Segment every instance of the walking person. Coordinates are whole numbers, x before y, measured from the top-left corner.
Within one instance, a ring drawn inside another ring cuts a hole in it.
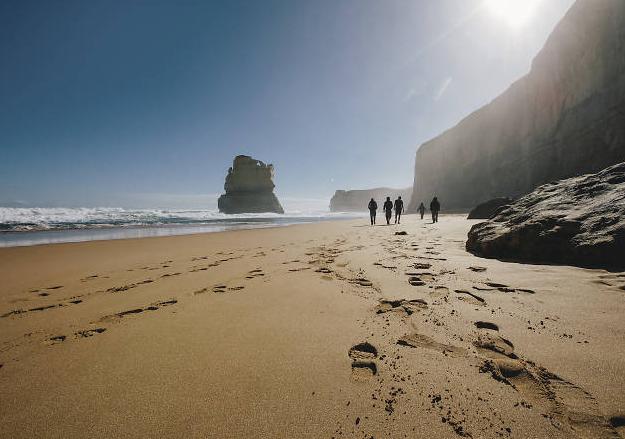
[[[421,218],[421,220],[423,220],[424,214],[426,209],[422,201],[417,209],[420,214]]]
[[[385,214],[387,225],[390,225],[390,221],[392,216],[393,204],[393,203],[390,198],[391,197],[387,197],[383,207]]]
[[[436,196],[432,199],[432,200],[430,204],[430,210],[432,215],[432,219],[433,223],[439,222],[438,221],[438,217],[440,209],[440,204]]]
[[[404,205],[400,195],[394,202],[395,218],[395,224],[400,224],[400,219],[404,209]]]
[[[378,206],[376,202],[372,197],[369,203],[368,208],[370,213],[370,217],[371,225],[375,225],[376,218],[376,214]]]

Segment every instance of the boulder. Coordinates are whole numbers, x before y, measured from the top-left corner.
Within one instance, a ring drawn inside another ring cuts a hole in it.
[[[284,213],[282,206],[273,192],[275,186],[273,182],[273,165],[264,163],[245,155],[237,155],[233,162],[233,166],[229,168],[224,185],[225,193],[219,197],[218,202],[219,211],[227,214],[244,213],[262,213],[267,212]]]
[[[469,232],[466,244],[467,250],[479,256],[526,262],[568,264],[586,267],[625,269],[625,162],[605,169],[599,173],[580,176],[542,185],[532,192],[511,203],[487,221],[474,225]]]
[[[599,171],[609,166],[625,161],[625,1],[577,0],[557,25],[532,63],[530,71],[488,104],[469,115],[454,127],[420,146],[416,154],[413,197],[408,210],[415,212],[419,202],[436,194],[445,204],[446,209],[469,209],[486,199],[505,196],[517,198],[548,182]]]
[[[405,189],[397,189],[382,187],[379,188],[356,190],[337,190],[331,199],[330,204],[330,210],[333,212],[345,212],[349,211],[362,212],[367,212],[370,199],[374,198],[377,202],[380,209],[387,196],[390,196],[393,201],[400,195],[406,208],[410,199],[412,190],[411,188]]]
[[[512,200],[506,197],[498,197],[485,202],[478,205],[471,210],[469,214],[467,219],[487,219],[491,217],[497,213],[505,206],[509,204]]]

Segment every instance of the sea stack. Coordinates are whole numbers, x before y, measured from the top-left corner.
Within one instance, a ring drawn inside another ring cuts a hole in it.
[[[273,182],[273,165],[264,163],[249,156],[243,155],[237,155],[233,162],[233,166],[229,168],[224,185],[225,193],[219,197],[218,202],[219,211],[226,214],[249,213],[261,213],[270,212],[283,214],[284,211],[279,201],[273,192],[275,186]]]

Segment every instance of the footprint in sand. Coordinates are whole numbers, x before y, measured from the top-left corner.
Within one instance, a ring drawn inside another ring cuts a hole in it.
[[[621,289],[621,290],[625,290],[625,273],[616,273],[612,274],[599,275],[599,280],[594,280],[593,282]]]
[[[102,328],[100,327],[98,328],[88,329],[75,332],[74,335],[78,338],[84,338],[91,337],[95,335],[100,334],[106,331],[106,328]]]
[[[464,300],[475,305],[486,305],[486,301],[481,297],[477,295],[466,290],[455,290],[455,293],[462,295],[461,300]]]
[[[438,352],[447,355],[456,356],[465,355],[465,350],[459,347],[437,342],[426,335],[416,333],[414,334],[407,335],[397,340],[397,345],[406,347],[417,348],[421,348]]]
[[[474,289],[482,291],[489,291],[498,290],[502,292],[511,293],[518,292],[522,292],[530,294],[535,294],[535,290],[524,288],[514,288],[507,285],[495,282],[484,282],[489,288],[482,287],[478,286],[473,286]]]
[[[383,263],[379,262],[374,262],[373,265],[382,267],[383,268],[388,269],[392,271],[396,270],[399,267],[392,265],[384,265]]]
[[[326,267],[321,267],[316,270],[315,271],[315,272],[320,273],[328,274],[332,273],[332,270]]]
[[[201,271],[205,271],[209,269],[209,267],[195,267],[188,271],[192,273]]]
[[[353,281],[351,282],[364,287],[369,287],[373,286],[373,282],[363,277],[359,277],[352,280]]]
[[[364,342],[353,346],[348,350],[348,355],[352,360],[351,368],[352,370],[351,376],[354,381],[364,381],[368,380],[377,374],[377,366],[374,360],[378,355],[377,348],[368,342]]]
[[[562,432],[566,437],[581,438],[615,439],[620,437],[619,432],[625,418],[619,417],[606,418],[602,414],[594,397],[583,389],[538,366],[531,362],[513,358],[497,357],[499,358],[486,359],[480,368],[480,372],[489,373],[496,380],[512,386],[524,398],[523,405],[528,408],[534,408],[551,421],[552,425]]]
[[[433,264],[427,263],[414,263],[412,266],[413,268],[418,269],[430,269],[432,265]]]
[[[155,311],[163,307],[164,307],[176,304],[178,301],[174,299],[164,301],[156,302],[148,306],[141,308],[136,308],[124,311],[103,317],[100,321],[104,321],[114,319],[120,319],[130,315],[139,314],[148,311]]]
[[[387,299],[380,299],[378,304],[375,309],[377,315],[389,312],[397,312],[406,315],[411,315],[416,312],[427,308],[427,302],[421,299],[406,300],[404,299],[391,300]]]
[[[232,292],[233,291],[237,291],[241,290],[245,288],[245,286],[240,286],[240,285],[228,287],[229,286],[221,284],[213,287],[212,290],[215,293],[225,293],[228,291]],[[208,290],[209,289],[205,288],[194,292],[194,295],[202,294],[208,291]]]
[[[495,358],[501,358],[502,355],[509,358],[514,359],[518,358],[514,352],[514,346],[512,342],[496,334],[485,331],[483,331],[478,336],[477,340],[473,343],[479,352],[486,357]]]
[[[470,266],[466,269],[476,272],[483,272],[487,270],[487,268],[486,267],[478,266]]]
[[[499,331],[499,327],[495,324],[490,322],[484,321],[477,321],[473,324],[479,329],[487,329],[497,331]]]
[[[444,298],[449,295],[449,290],[447,287],[440,285],[436,285],[433,290],[429,292],[429,294],[432,298],[439,299]]]
[[[431,272],[427,271],[406,271],[405,274],[407,276],[415,276],[421,278],[421,280],[425,281],[430,282],[434,281],[436,279],[435,275]]]
[[[65,341],[67,337],[64,335],[58,335],[56,336],[50,337],[48,340],[48,344],[53,345],[61,343]]]
[[[619,415],[615,416],[613,416],[609,418],[609,422],[612,427],[613,428],[619,433],[621,437],[625,437],[625,416]]]
[[[311,268],[309,267],[303,266],[305,267],[301,267],[291,268],[287,270],[290,272],[297,272],[301,271],[308,270]]]
[[[265,276],[265,274],[262,269],[258,268],[258,269],[251,270],[246,277],[248,279],[253,279],[257,277],[261,277]]]
[[[416,276],[410,276],[408,280],[408,283],[413,286],[424,286],[425,284],[425,283],[420,277]]]

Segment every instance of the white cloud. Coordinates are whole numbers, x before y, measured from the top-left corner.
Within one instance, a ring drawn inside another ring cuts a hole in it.
[[[443,95],[444,94],[451,83],[452,81],[452,77],[448,77],[443,80],[435,94],[434,99],[434,101],[438,101]]]

